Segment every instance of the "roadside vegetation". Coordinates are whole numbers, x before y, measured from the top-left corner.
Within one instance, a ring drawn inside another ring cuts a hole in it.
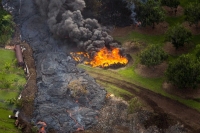
[[[11,38],[14,31],[13,28],[14,30],[13,26],[14,28],[14,22],[12,21],[12,17],[9,13],[4,10],[1,4],[1,0],[0,1],[0,47],[2,47],[6,45],[9,41]]]
[[[1,4],[1,0],[0,1],[0,131],[4,133],[20,133],[21,131],[15,127],[15,120],[13,119],[9,119],[8,115],[13,115],[13,110],[18,107],[20,106],[20,104],[17,99],[21,90],[22,90],[26,82],[26,81],[23,69],[18,67],[16,62],[15,55],[14,51],[4,49],[4,46],[8,44],[9,43],[11,38],[14,31],[13,28],[14,24],[12,20],[12,16],[4,10]]]
[[[14,122],[16,122],[12,119],[10,119],[9,120],[8,115],[13,115],[13,110],[19,106],[21,105],[19,104],[18,104],[16,100],[19,95],[19,94],[26,82],[24,71],[20,68],[17,67],[17,64],[15,59],[15,55],[14,51],[2,49],[0,49],[0,70],[1,68],[0,77],[0,114],[3,114],[1,115],[0,116],[0,131],[2,131],[5,133],[12,133],[10,132],[16,133],[21,132],[15,127]]]

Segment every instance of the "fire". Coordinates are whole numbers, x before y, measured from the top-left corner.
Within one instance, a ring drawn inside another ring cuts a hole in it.
[[[83,62],[88,65],[91,65],[93,67],[106,67],[117,64],[121,64],[126,65],[128,63],[128,59],[124,57],[121,56],[119,52],[119,49],[118,48],[114,48],[110,50],[109,50],[105,47],[103,48],[98,52],[96,54],[92,59],[88,59],[90,60],[88,61]],[[71,53],[72,56],[76,61],[80,61],[80,57],[82,57],[79,55],[83,55],[85,57],[90,58],[88,54],[86,53],[80,52],[78,53]]]
[[[118,63],[120,64],[124,64],[124,65],[128,63],[128,60],[124,57],[121,56],[119,52],[119,49],[117,48],[115,48],[110,51],[105,47],[99,51],[95,56],[92,61],[88,62],[88,64],[89,64],[93,67],[107,67],[111,65],[118,64]]]
[[[80,62],[82,62],[80,61],[84,58],[89,58],[89,55],[87,53],[83,52],[75,52],[77,53],[71,52],[70,54],[73,58],[75,61]]]

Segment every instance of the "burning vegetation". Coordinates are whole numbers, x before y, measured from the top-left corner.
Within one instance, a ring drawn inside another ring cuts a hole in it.
[[[75,53],[73,52],[70,53],[71,55],[74,59],[75,60],[79,62],[84,62],[84,64],[91,65],[93,67],[100,67],[105,68],[117,65],[121,66],[122,64],[123,66],[126,65],[128,63],[128,59],[125,57],[124,57],[120,54],[120,50],[117,48],[113,48],[110,50],[105,47],[101,49],[99,49],[101,50],[97,52],[94,56],[94,57],[89,56],[89,54],[88,53],[80,52]],[[88,61],[85,61],[86,60]]]

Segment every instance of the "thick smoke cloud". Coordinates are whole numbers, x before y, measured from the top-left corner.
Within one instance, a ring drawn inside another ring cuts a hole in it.
[[[106,29],[102,28],[96,19],[89,19],[91,18],[84,19],[81,13],[81,9],[82,11],[85,6],[85,4],[84,0],[36,0],[36,2],[39,7],[41,14],[47,17],[48,24],[50,29],[53,34],[59,37],[64,38],[65,38],[74,42],[80,48],[84,49],[86,52],[93,53],[105,46],[112,47],[119,47],[118,43],[113,43],[113,38],[107,33]]]

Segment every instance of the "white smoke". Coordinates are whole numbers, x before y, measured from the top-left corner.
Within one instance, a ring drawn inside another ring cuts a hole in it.
[[[127,8],[131,11],[131,18],[133,21],[133,23],[137,24],[135,23],[139,23],[138,22],[136,18],[137,13],[135,11],[136,6],[135,3],[137,1],[138,2],[145,3],[149,0],[125,0],[124,1],[128,2]]]
[[[42,15],[46,16],[47,18],[47,22],[49,26],[51,32],[55,35],[60,37],[69,39],[76,43],[79,48],[83,48],[86,52],[93,53],[98,50],[105,46],[114,47],[118,47],[120,46],[116,43],[112,43],[113,39],[107,32],[105,29],[103,29],[96,19],[89,19],[91,18],[84,19],[81,13],[81,12],[85,6],[85,4],[84,0],[36,0],[36,4],[37,4]]]

